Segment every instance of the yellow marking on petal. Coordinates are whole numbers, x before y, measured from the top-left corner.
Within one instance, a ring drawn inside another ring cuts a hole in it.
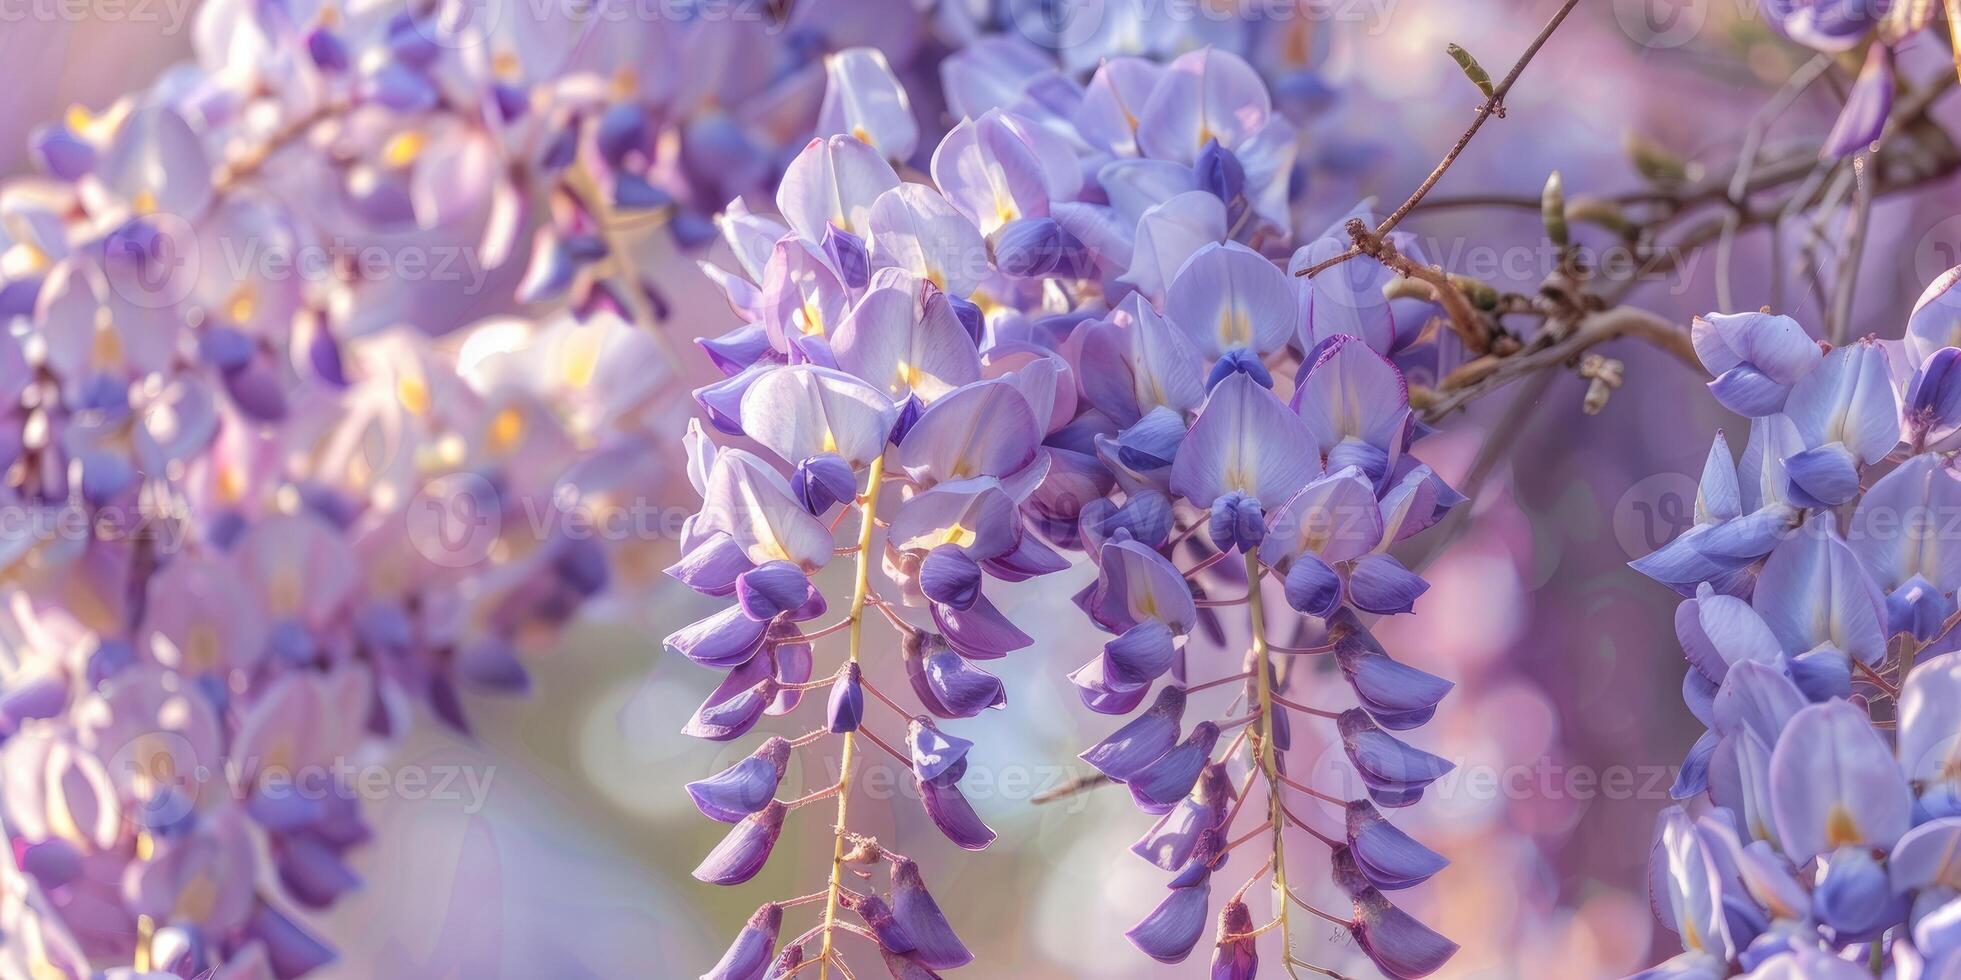
[[[1139,596],[1137,604],[1136,611],[1141,618],[1150,619],[1159,619],[1159,609],[1153,593],[1145,592]]]
[[[997,189],[994,202],[995,214],[998,223],[1004,225],[1017,219],[1020,215],[1017,206],[1003,191]]]
[[[137,192],[131,201],[131,209],[137,216],[146,216],[158,211],[158,202],[154,192],[149,189],[144,189]]]
[[[1833,847],[1860,843],[1864,838],[1855,820],[1842,803],[1834,803],[1828,813],[1826,828],[1827,844]]]
[[[516,53],[508,49],[502,49],[493,55],[491,63],[492,73],[501,80],[511,81],[517,78],[520,72],[520,60]]]
[[[243,324],[251,320],[256,312],[258,295],[256,287],[250,283],[242,283],[234,289],[225,302],[225,313],[233,324]]]
[[[137,859],[143,861],[149,861],[154,857],[155,845],[153,836],[146,830],[139,830],[136,835],[135,852]]]
[[[414,415],[421,416],[427,413],[429,406],[429,394],[427,388],[420,379],[410,375],[404,375],[397,381],[396,392],[398,400],[405,409]]]
[[[187,670],[196,673],[216,667],[220,660],[221,642],[214,626],[208,622],[197,622],[188,632],[182,652],[184,665]]]
[[[507,452],[516,446],[523,437],[526,426],[523,414],[515,407],[506,407],[496,414],[490,427],[489,440],[492,451],[498,453]]]
[[[943,543],[963,547],[973,542],[977,537],[973,531],[967,528],[963,524],[957,523],[946,529],[943,535]]]
[[[990,315],[1004,308],[1001,303],[983,290],[975,289],[968,299],[981,310],[984,317]]]
[[[108,368],[122,363],[124,353],[120,336],[110,324],[104,323],[96,325],[91,350],[91,363],[98,368]]]
[[[1254,482],[1242,461],[1235,459],[1227,465],[1224,482],[1227,489],[1251,493],[1253,489]]]
[[[612,80],[613,95],[622,100],[627,100],[636,93],[639,87],[639,80],[636,70],[630,66],[621,66],[614,74]]]
[[[154,922],[149,915],[139,915],[137,919],[137,935],[132,964],[133,970],[140,974],[149,972],[151,968],[151,948],[155,930]]]
[[[229,503],[237,503],[244,495],[246,482],[242,467],[229,463],[219,465],[216,475],[216,490],[222,502]]]
[[[822,336],[826,334],[825,320],[822,310],[814,298],[806,298],[798,314],[800,328],[804,334],[811,336]]]
[[[900,361],[897,366],[897,388],[910,389],[919,387],[926,376],[921,368],[906,361]]]
[[[1682,938],[1685,949],[1691,951],[1703,951],[1705,947],[1705,942],[1696,925],[1693,921],[1684,921]]]
[[[293,761],[296,757],[296,749],[293,735],[289,732],[281,732],[266,748],[262,755],[256,760],[259,773],[273,772],[282,777],[290,777],[293,773]]]
[[[86,108],[77,104],[71,106],[67,111],[64,118],[65,125],[70,131],[79,133],[92,125],[95,119],[92,113]]]
[[[267,588],[269,610],[279,616],[290,616],[300,610],[303,588],[299,566],[293,562],[286,562],[275,568]]]
[[[867,130],[862,126],[854,126],[851,131],[851,135],[861,142],[870,145],[872,140]]]
[[[1312,35],[1309,18],[1293,18],[1284,40],[1282,54],[1283,63],[1294,66],[1306,67],[1311,50],[1310,41]]]
[[[1252,337],[1252,327],[1249,315],[1241,308],[1230,305],[1221,312],[1218,327],[1218,331],[1222,347],[1229,348],[1250,344]]]
[[[595,376],[600,350],[599,338],[595,332],[581,329],[568,340],[563,373],[566,383],[572,388],[585,388]]]
[[[175,918],[191,921],[202,921],[208,919],[217,901],[218,889],[207,871],[200,870],[180,891],[174,906]]]
[[[415,162],[426,148],[426,138],[420,130],[405,130],[391,138],[384,146],[381,155],[383,163],[392,168],[404,168]]]
[[[838,444],[834,432],[827,427],[825,431],[822,446],[822,451],[826,453],[836,453],[838,450]]]
[[[97,632],[114,631],[119,614],[115,613],[100,592],[84,583],[81,577],[77,575],[63,592],[63,608],[70,616]]]
[[[22,276],[44,271],[52,264],[46,252],[33,243],[19,240],[4,255],[0,255],[0,270],[11,276]]]

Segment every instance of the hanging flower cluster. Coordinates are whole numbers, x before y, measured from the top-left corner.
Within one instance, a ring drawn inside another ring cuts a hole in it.
[[[1162,64],[1132,57],[1106,60],[1082,86],[1051,70],[965,74],[974,62],[1007,49],[969,50],[961,77],[989,77],[993,100],[956,125],[931,154],[930,175],[895,171],[918,137],[903,86],[871,51],[834,57],[825,128],[792,162],[776,195],[778,218],[732,202],[721,224],[737,272],[710,267],[745,326],[701,343],[725,377],[695,392],[709,425],[768,453],[689,438],[690,472],[703,499],[672,575],[704,594],[732,601],[712,616],[676,631],[666,645],[697,663],[728,672],[685,730],[716,741],[741,737],[767,715],[790,713],[803,693],[828,688],[824,726],[790,738],[768,737],[747,759],[689,788],[705,816],[736,824],[695,873],[721,885],[747,881],[762,867],[787,815],[820,800],[836,799],[837,849],[824,891],[763,905],[709,976],[722,980],[784,976],[815,961],[821,974],[842,963],[842,935],[871,943],[899,977],[923,977],[971,959],[924,892],[916,866],[848,825],[853,758],[872,743],[912,768],[927,814],[955,844],[980,849],[994,837],[958,793],[968,743],[938,725],[1004,705],[1003,689],[979,664],[1033,642],[984,593],[987,580],[1036,577],[1068,564],[1058,550],[1084,550],[1100,573],[1077,602],[1098,626],[1115,634],[1102,653],[1071,675],[1092,710],[1140,716],[1084,755],[1150,812],[1164,816],[1137,853],[1173,872],[1172,893],[1131,938],[1144,952],[1169,963],[1188,956],[1205,929],[1211,875],[1242,840],[1230,839],[1252,779],[1265,785],[1269,855],[1221,911],[1214,971],[1249,978],[1257,968],[1256,927],[1242,896],[1271,873],[1277,926],[1289,905],[1284,840],[1291,828],[1333,847],[1337,881],[1354,902],[1349,915],[1311,910],[1349,929],[1383,970],[1420,977],[1440,966],[1456,946],[1395,908],[1382,893],[1425,880],[1443,859],[1397,830],[1376,808],[1412,804],[1451,766],[1388,731],[1422,725],[1451,685],[1394,662],[1358,618],[1409,611],[1426,586],[1388,547],[1431,525],[1461,499],[1408,452],[1423,430],[1394,357],[1435,363],[1434,305],[1385,298],[1390,271],[1370,259],[1297,280],[1260,250],[1285,244],[1295,137],[1244,60],[1202,48]],[[1334,724],[1371,799],[1348,801],[1287,775],[1289,712]],[[875,612],[900,634],[917,708],[879,689],[862,665],[866,613]],[[1209,659],[1186,645],[1202,626],[1217,632],[1219,606],[1250,611],[1253,639],[1236,674],[1200,680]],[[791,752],[836,738],[844,774],[837,782],[788,801],[776,798]],[[1308,688],[1296,657],[1330,653],[1352,685],[1357,706],[1324,710],[1289,700]],[[1196,724],[1179,738],[1188,699],[1203,689],[1241,685],[1243,711]],[[814,575],[836,555],[855,565],[849,609],[823,624],[828,607]],[[1263,583],[1280,581],[1303,645],[1270,640]],[[1297,818],[1284,795],[1334,803],[1340,838]],[[852,638],[842,664],[815,670],[810,641],[842,630]],[[798,905],[822,906],[817,924],[779,946],[782,913]],[[860,892],[846,866],[893,866],[889,893]],[[1298,251],[1297,269],[1343,248],[1335,230]]]
[[[1634,566],[1685,595],[1674,623],[1689,665],[1682,690],[1692,712],[1709,728],[1692,747],[1674,791],[1678,800],[1707,795],[1714,807],[1697,817],[1676,806],[1664,814],[1654,856],[1656,912],[1680,936],[1686,952],[1647,974],[1659,977],[1773,976],[1859,977],[1888,964],[1902,976],[1940,976],[1956,962],[1957,873],[1952,857],[1961,834],[1954,752],[1961,733],[1961,659],[1954,630],[1961,565],[1947,530],[1961,510],[1961,474],[1952,466],[1961,402],[1951,367],[1960,356],[1954,270],[1931,285],[1915,308],[1905,341],[1862,340],[1824,352],[1793,319],[1765,314],[1713,315],[1695,322],[1694,340],[1719,402],[1753,421],[1739,468],[1719,434],[1703,475],[1693,528]]]
[[[1094,710],[1127,715],[1156,695],[1175,747],[1129,746],[1106,760],[1154,813],[1202,806],[1151,850],[1202,925],[1239,800],[1237,748],[1268,788],[1276,910],[1287,907],[1284,830],[1298,826],[1282,786],[1342,806],[1335,872],[1355,911],[1337,917],[1386,970],[1412,976],[1434,969],[1454,948],[1385,901],[1442,865],[1374,809],[1411,803],[1448,765],[1388,735],[1424,722],[1449,684],[1390,661],[1357,616],[1406,612],[1425,586],[1386,549],[1437,520],[1458,498],[1407,452],[1418,437],[1401,372],[1437,369],[1432,303],[1384,296],[1392,272],[1367,257],[1302,281],[1275,265],[1291,243],[1298,134],[1250,63],[1182,28],[1105,40],[1107,57],[1090,77],[1019,40],[974,38],[926,88],[962,121],[943,135],[922,125],[904,84],[928,24],[911,3],[783,5],[781,24],[693,10],[623,22],[610,7],[382,7],[214,0],[196,21],[197,61],[98,113],[77,109],[32,137],[40,176],[0,186],[0,505],[28,528],[7,536],[0,699],[0,974],[92,976],[104,965],[189,977],[299,977],[334,957],[304,920],[359,884],[346,855],[371,835],[344,764],[400,736],[420,710],[467,729],[463,691],[522,692],[524,659],[624,574],[614,546],[586,520],[659,481],[672,356],[655,330],[667,307],[640,254],[656,226],[682,246],[726,240],[738,270],[707,268],[746,325],[700,345],[725,378],[695,392],[707,424],[748,449],[690,430],[685,470],[702,498],[671,576],[727,605],[667,638],[670,650],[727,675],[685,731],[730,742],[822,691],[824,722],[687,787],[702,813],[733,826],[696,875],[726,885],[752,878],[793,811],[835,800],[836,848],[824,890],[761,907],[710,976],[753,978],[843,965],[843,937],[868,939],[894,976],[916,980],[972,960],[908,857],[850,829],[854,760],[879,749],[909,767],[927,815],[957,846],[980,850],[995,837],[960,792],[970,743],[940,726],[1007,704],[1003,685],[981,664],[1033,644],[986,589],[1063,570],[1080,549],[1100,574],[1080,605],[1118,639],[1073,677]],[[1334,722],[1374,802],[1340,800],[1286,775],[1288,710]],[[1185,638],[1231,604],[1252,612],[1253,642],[1239,676],[1200,682]],[[1237,23],[1219,37],[1288,81],[1281,104],[1308,113],[1319,98],[1304,42],[1269,52]],[[1289,657],[1330,652],[1353,683],[1359,708],[1307,708]],[[802,798],[776,798],[793,753],[836,741],[843,778]],[[870,613],[895,630],[911,694],[878,686],[861,660]],[[1236,896],[1222,909],[1218,960],[1241,977],[1257,968],[1252,910]],[[1176,736],[1186,694],[1244,681],[1244,711]],[[1268,642],[1260,583],[1273,577],[1302,616],[1294,646]],[[849,599],[826,597],[815,578],[835,559],[853,565]],[[1344,249],[1337,230],[1293,254],[1297,270]],[[815,928],[779,943],[785,911],[821,908]],[[848,633],[845,662],[820,673],[817,640]],[[775,186],[776,217],[750,212],[740,195]],[[884,890],[858,887],[857,870],[889,868]]]
[[[652,327],[659,303],[630,252],[638,218],[669,216],[684,240],[694,195],[763,181],[777,134],[763,117],[741,125],[716,106],[723,96],[760,107],[771,91],[821,93],[825,22],[798,18],[811,47],[769,46],[755,78],[714,71],[760,22],[677,18],[614,31],[597,13],[541,15],[521,3],[457,12],[218,2],[202,7],[194,32],[200,61],[97,113],[79,109],[34,133],[32,154],[45,175],[0,186],[0,505],[7,509],[4,665],[0,665],[0,814],[10,854],[0,886],[0,974],[91,977],[104,963],[187,976],[299,976],[333,958],[302,917],[359,885],[345,854],[369,836],[347,766],[403,732],[419,709],[466,729],[463,690],[518,693],[529,685],[522,659],[613,583],[615,538],[594,524],[670,470],[651,447],[670,368]],[[521,281],[507,258],[534,224],[536,248]],[[509,308],[510,282],[531,318],[481,319]],[[717,154],[763,167],[746,176]],[[777,126],[808,132],[796,113]]]

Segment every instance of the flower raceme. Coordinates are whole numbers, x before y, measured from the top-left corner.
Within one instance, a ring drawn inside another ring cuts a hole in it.
[[[1712,806],[1698,816],[1678,806],[1664,813],[1653,856],[1656,914],[1681,937],[1685,952],[1645,977],[1771,976],[1856,977],[1890,965],[1901,976],[1940,975],[1961,957],[1947,924],[1961,910],[1951,849],[1961,829],[1952,752],[1961,731],[1961,654],[1954,639],[1961,552],[1948,528],[1961,505],[1961,479],[1947,450],[1957,413],[1946,392],[1957,323],[1950,294],[1958,269],[1933,282],[1916,306],[1903,341],[1862,340],[1823,352],[1795,320],[1767,314],[1713,315],[1694,324],[1694,340],[1720,403],[1751,418],[1750,437],[1737,466],[1719,434],[1703,474],[1694,527],[1633,566],[1685,595],[1674,622],[1688,665],[1682,693],[1706,730],[1689,751],[1673,794],[1680,800],[1706,797]]]
[[[492,4],[459,24],[432,9],[217,2],[198,9],[195,62],[97,112],[77,109],[33,134],[30,154],[44,174],[0,185],[0,496],[35,525],[7,542],[6,662],[0,664],[0,816],[12,860],[0,865],[0,975],[91,977],[112,966],[179,976],[298,977],[335,957],[305,920],[360,884],[347,856],[373,832],[336,764],[404,733],[419,709],[466,730],[465,692],[519,693],[530,683],[523,659],[616,582],[615,546],[560,515],[603,513],[672,471],[651,449],[669,368],[653,326],[661,299],[644,281],[621,232],[664,216],[678,241],[714,235],[698,203],[759,185],[781,135],[715,107],[765,92],[718,68],[763,24],[675,18],[639,32],[600,31],[601,19]],[[773,567],[747,581],[741,608],[787,629],[796,580]],[[766,47],[788,72],[776,94],[821,90],[802,50]],[[850,43],[855,23],[806,12],[796,19],[820,45]],[[738,814],[749,792],[737,780],[701,789],[705,805]],[[680,146],[681,167],[656,167],[654,146]],[[478,318],[525,302],[525,317]],[[496,274],[517,296],[489,295]],[[534,233],[528,268],[516,244]]]
[[[1440,357],[1426,330],[1435,306],[1383,297],[1388,270],[1366,259],[1312,281],[1296,279],[1268,255],[1290,237],[1286,190],[1295,136],[1246,62],[1205,48],[1163,63],[1114,57],[1082,83],[1008,62],[932,152],[927,174],[893,167],[910,132],[880,112],[904,87],[863,58],[833,72],[827,103],[851,129],[814,138],[787,167],[770,215],[732,201],[718,219],[735,267],[707,267],[744,325],[698,343],[724,376],[694,393],[706,422],[687,437],[688,471],[701,499],[670,575],[724,606],[667,637],[670,651],[726,675],[684,729],[707,740],[736,740],[822,691],[826,718],[768,737],[745,759],[688,787],[703,815],[734,825],[695,873],[706,882],[740,884],[763,866],[787,819],[818,803],[831,810],[836,847],[823,889],[763,905],[706,977],[729,980],[828,972],[874,950],[895,977],[924,977],[972,959],[930,897],[917,862],[851,828],[852,775],[863,753],[881,751],[912,770],[926,815],[957,846],[983,849],[995,836],[959,791],[969,747],[953,724],[1008,701],[986,663],[1035,644],[989,588],[1062,571],[1080,551],[1098,573],[1075,603],[1111,639],[1070,677],[1090,711],[1130,718],[1083,758],[1159,820],[1133,850],[1173,876],[1165,901],[1129,934],[1145,955],[1176,963],[1194,951],[1216,906],[1215,972],[1255,976],[1258,936],[1280,929],[1285,971],[1297,964],[1291,914],[1313,914],[1342,926],[1385,973],[1411,978],[1435,971],[1456,949],[1385,897],[1426,880],[1445,863],[1382,815],[1415,802],[1451,765],[1395,736],[1429,720],[1450,683],[1397,662],[1371,637],[1364,618],[1410,612],[1427,585],[1389,549],[1437,522],[1461,498],[1410,452],[1420,437],[1400,365]],[[1324,724],[1358,776],[1362,799],[1338,797],[1289,767],[1291,730]],[[1310,838],[1329,849],[1336,889],[1353,911],[1324,912],[1289,884],[1291,844]],[[799,797],[780,787],[790,753],[834,744],[842,754],[841,778]],[[1312,706],[1316,655],[1338,665],[1353,699]],[[1211,877],[1255,839],[1265,851],[1215,907]],[[812,578],[835,560],[852,564],[850,596],[824,596]],[[1270,923],[1256,924],[1244,896],[1264,877],[1271,880]],[[782,913],[802,907],[817,921],[783,941]],[[820,638],[846,633],[845,655],[819,668]],[[1298,267],[1337,247],[1332,232],[1292,256]],[[880,865],[891,870],[882,890],[846,872]],[[1216,648],[1244,622],[1250,639],[1230,653]],[[899,643],[864,641],[866,624],[898,633]],[[971,49],[965,68],[1001,52]],[[901,666],[911,693],[890,683]]]
[[[657,223],[684,246],[726,237],[741,274],[712,270],[746,325],[701,347],[728,378],[697,393],[708,423],[746,448],[690,434],[687,471],[703,499],[672,575],[726,604],[667,645],[727,677],[686,731],[731,742],[814,696],[824,720],[687,787],[702,812],[732,828],[696,874],[730,885],[755,876],[795,811],[836,800],[838,840],[825,890],[759,908],[709,975],[749,978],[841,963],[840,939],[869,936],[894,976],[927,977],[971,959],[907,856],[849,832],[849,780],[858,753],[889,752],[912,770],[927,816],[958,846],[980,849],[995,836],[960,792],[969,743],[942,727],[1007,703],[985,662],[1032,644],[988,588],[1061,570],[1075,549],[1103,568],[1125,544],[1165,562],[1180,547],[1221,577],[1234,550],[1325,630],[1360,705],[1331,719],[1379,806],[1411,802],[1441,765],[1385,733],[1421,723],[1448,685],[1390,662],[1351,614],[1407,611],[1423,584],[1385,549],[1434,520],[1454,497],[1405,451],[1420,432],[1402,400],[1400,368],[1440,356],[1424,340],[1429,304],[1380,296],[1387,269],[1363,259],[1302,286],[1273,264],[1291,237],[1296,135],[1246,61],[1173,32],[1151,37],[1173,60],[1114,57],[1088,79],[1009,38],[980,39],[949,58],[940,94],[962,119],[944,138],[919,126],[901,84],[924,27],[912,3],[795,4],[787,44],[764,43],[755,21],[675,16],[637,31],[605,30],[606,18],[492,6],[460,21],[432,11],[220,1],[199,9],[196,60],[145,93],[38,129],[30,149],[44,176],[0,187],[0,449],[6,502],[43,517],[79,511],[93,533],[19,541],[5,554],[11,658],[0,669],[0,817],[15,861],[1,865],[0,974],[88,976],[106,964],[184,976],[300,976],[334,957],[304,921],[359,884],[347,854],[371,834],[350,787],[286,782],[403,733],[418,705],[466,729],[465,691],[522,692],[530,682],[523,658],[625,574],[609,546],[533,515],[603,507],[671,472],[653,445],[670,358],[655,330],[666,299],[641,271],[634,232]],[[1233,798],[1231,749],[1260,746],[1270,792],[1284,776],[1289,670],[1274,669],[1243,718],[1206,721],[1129,784],[1140,799],[1200,817]],[[1342,802],[1354,915],[1337,917],[1388,970],[1427,970],[1448,946],[1372,892],[1421,882],[1439,863],[1365,802]],[[1218,618],[1203,601],[1180,633],[1141,608],[1106,677],[1111,707],[1185,671],[1187,632]],[[792,754],[832,739],[843,745],[845,780],[810,797],[777,800]],[[859,655],[868,614],[893,626],[914,708]],[[1258,968],[1248,905],[1224,906],[1218,954],[1240,976]],[[842,556],[855,566],[851,596],[825,597],[811,577]],[[714,203],[776,184],[775,218],[732,204],[710,223]],[[820,677],[816,641],[848,632],[846,663]],[[821,907],[818,929],[782,944],[784,915]],[[1291,440],[1271,466],[1239,422]],[[884,891],[846,887],[848,869],[887,865]],[[810,104],[823,137],[804,149],[805,121],[770,107]],[[484,288],[495,274],[527,315],[479,320],[510,305]],[[1324,495],[1377,529],[1357,533],[1321,509]],[[902,163],[936,142],[922,174]]]

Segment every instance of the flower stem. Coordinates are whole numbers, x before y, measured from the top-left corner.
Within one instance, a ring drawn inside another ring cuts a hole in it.
[[[1284,839],[1287,816],[1282,808],[1279,768],[1274,745],[1274,697],[1269,656],[1265,638],[1265,621],[1261,587],[1263,567],[1254,553],[1246,553],[1245,561],[1248,590],[1247,598],[1251,632],[1252,668],[1257,684],[1258,737],[1253,741],[1258,767],[1264,774],[1269,802],[1269,823],[1272,833],[1272,883],[1276,920],[1287,957],[1292,957]]]
[[[840,787],[834,832],[833,860],[826,895],[818,980],[827,980],[833,956],[832,952],[846,848],[848,807],[855,754],[855,731],[843,734]],[[859,501],[861,513],[853,596],[848,616],[848,655],[851,663],[860,662],[863,615],[869,593],[871,542],[885,459],[881,455],[871,463],[864,492]]]

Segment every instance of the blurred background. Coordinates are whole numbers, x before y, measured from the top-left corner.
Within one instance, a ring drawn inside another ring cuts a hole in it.
[[[1482,400],[1418,452],[1459,486],[1483,443],[1501,437],[1513,448],[1484,481],[1469,515],[1431,533],[1454,535],[1414,616],[1384,625],[1379,637],[1400,658],[1459,683],[1417,743],[1459,766],[1398,822],[1452,859],[1452,867],[1406,896],[1409,909],[1464,946],[1444,976],[1515,978],[1619,976],[1674,952],[1677,941],[1655,926],[1643,883],[1653,820],[1697,727],[1682,706],[1672,595],[1624,567],[1683,527],[1710,436],[1729,421],[1679,363],[1625,341],[1608,351],[1627,362],[1627,383],[1596,417],[1580,412],[1584,383],[1569,374]],[[796,892],[791,879],[826,861],[831,841],[819,821],[794,821],[770,868],[741,889],[702,886],[687,874],[723,829],[695,815],[680,785],[730,764],[754,739],[715,755],[676,731],[717,677],[660,652],[659,637],[716,606],[676,586],[591,618],[571,633],[525,701],[473,700],[474,739],[424,724],[396,758],[368,812],[381,833],[354,858],[366,885],[320,922],[342,955],[329,977],[684,976],[705,968],[760,899]],[[1041,806],[1029,798],[1084,770],[1073,756],[1113,724],[1084,710],[1062,677],[1099,642],[1063,607],[1082,578],[1006,589],[997,600],[1038,642],[1001,665],[1014,707],[963,728],[978,744],[967,793],[1003,841],[984,854],[957,852],[929,830],[917,805],[873,776],[855,809],[872,829],[914,842],[937,895],[983,963],[960,974],[1039,978],[1192,976],[1198,966],[1157,967],[1117,937],[1158,899],[1161,875],[1126,852],[1148,823],[1120,793],[1093,792]],[[1624,145],[1635,132],[1690,161],[1732,154],[1741,128],[1807,54],[1774,36],[1748,0],[1588,0],[1543,53],[1437,192],[1537,194],[1549,170],[1561,170],[1569,196],[1639,188]],[[1303,154],[1323,163],[1298,226],[1314,231],[1369,194],[1400,201],[1469,122],[1478,97],[1442,50],[1457,41],[1499,75],[1558,5],[1554,0],[1355,0],[1317,22],[1318,71],[1339,96],[1304,133]],[[77,104],[99,107],[188,56],[194,0],[0,3],[0,172],[19,172],[28,128]],[[1882,202],[1857,310],[1865,331],[1899,336],[1907,307],[1961,237],[1951,188]],[[1425,210],[1409,222],[1434,260],[1528,293],[1547,269],[1533,213]],[[735,319],[689,258],[666,255],[660,285],[676,305],[669,323],[682,339],[723,332]],[[1631,297],[1679,322],[1713,307],[1713,258],[1705,254]],[[1838,93],[1826,83],[1796,102],[1776,138],[1817,141],[1837,113]],[[1739,302],[1753,307],[1767,252],[1759,235],[1737,248]],[[1363,977],[1374,974],[1341,935],[1302,955]],[[1907,51],[1909,76],[1941,70],[1941,51]],[[647,568],[665,565],[670,542],[650,541]],[[677,443],[689,403],[677,399],[672,429]],[[829,777],[792,773],[791,790]],[[1818,316],[1805,298],[1785,313]],[[692,508],[683,482],[672,506]]]

